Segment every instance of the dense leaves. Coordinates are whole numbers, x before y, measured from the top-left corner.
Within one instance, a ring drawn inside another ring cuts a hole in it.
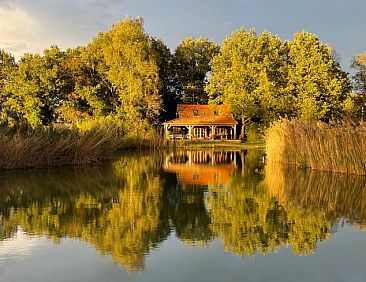
[[[211,102],[229,104],[233,112],[237,118],[241,118],[244,125],[248,118],[249,120],[257,117],[266,120],[273,120],[277,115],[291,113],[292,109],[292,97],[289,97],[287,89],[287,45],[281,41],[279,37],[272,35],[266,31],[258,37],[257,33],[252,29],[248,31],[240,29],[227,38],[223,43],[220,54],[212,60],[212,75],[206,88],[210,96]],[[242,130],[242,137],[244,133]]]
[[[207,82],[207,74],[211,71],[210,60],[219,52],[219,46],[205,38],[194,39],[193,37],[189,37],[180,42],[180,43],[175,51],[174,58],[174,64],[179,90],[179,97],[181,102],[183,103],[204,104],[208,102],[208,97],[204,90]]]
[[[366,53],[356,55],[353,59],[352,64],[351,66],[356,70],[356,74],[354,76],[354,87],[357,92],[364,94],[366,94]]]
[[[285,41],[267,31],[258,34],[253,30],[238,29],[226,38],[221,47],[206,38],[188,37],[181,41],[173,54],[162,40],[149,37],[145,32],[142,18],[126,18],[112,26],[110,30],[100,33],[87,45],[62,51],[56,46],[52,46],[40,55],[25,54],[18,63],[10,54],[0,49],[0,119],[10,124],[27,123],[34,127],[59,123],[70,123],[82,128],[87,128],[96,123],[101,124],[111,123],[138,133],[158,123],[175,117],[176,104],[181,103],[228,103],[237,119],[241,119],[243,124],[253,121],[266,124],[284,116],[312,120],[336,120],[345,117],[362,119],[363,96],[350,96],[350,80],[342,70],[332,48],[320,42],[316,35],[303,31],[294,35],[293,40]],[[354,77],[354,88],[358,94],[365,93],[365,53],[355,56],[352,65],[357,71]],[[245,131],[242,126],[242,138]]]
[[[350,88],[349,81],[345,73],[341,71],[340,66],[332,60],[332,52],[327,46],[321,44],[316,36],[304,31],[295,35],[292,41],[285,42],[266,31],[259,35],[252,29],[248,31],[241,29],[229,35],[223,43],[220,54],[212,59],[212,75],[209,80],[209,85],[205,88],[209,92],[211,103],[225,103],[230,105],[233,112],[238,118],[242,118],[243,125],[248,120],[259,120],[265,123],[284,116],[297,117],[304,119],[324,119],[339,118],[343,110],[343,103],[346,99]]]
[[[119,120],[125,123],[127,127],[140,121],[144,124],[157,122],[161,109],[160,84],[157,49],[150,38],[144,32],[142,18],[135,19],[127,18],[114,25],[109,31],[98,34],[87,46],[61,51],[56,47],[52,47],[41,55],[25,55],[14,70],[9,70],[9,59],[3,54],[2,72],[8,73],[9,78],[2,78],[1,101],[3,105],[2,115],[7,121],[25,122],[33,126],[46,125],[55,122],[66,122],[81,125],[89,122]]]
[[[296,108],[297,116],[303,119],[310,120],[326,120],[335,119],[341,117],[343,109],[342,104],[346,99],[350,90],[350,82],[345,73],[341,71],[340,66],[332,60],[332,53],[329,47],[320,43],[316,35],[304,31],[294,35],[294,40],[289,43],[289,55],[290,59],[289,78],[289,88],[296,100]]]

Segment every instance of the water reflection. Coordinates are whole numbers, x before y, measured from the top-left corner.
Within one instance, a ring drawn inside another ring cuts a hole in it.
[[[345,221],[355,226],[362,228],[366,225],[366,177],[352,175],[336,174],[322,172],[297,169],[291,167],[275,166],[268,166],[266,169],[266,175],[265,182],[268,189],[269,193],[276,197],[283,206],[292,206],[308,212],[323,212],[325,217],[332,222],[339,220]]]
[[[185,186],[192,186],[223,187],[227,187],[231,177],[237,166],[237,158],[238,152],[228,151],[180,151],[176,152],[172,152],[166,156],[164,165],[163,167],[166,172],[175,173],[177,176],[178,184]]]
[[[184,151],[147,154],[124,154],[112,166],[77,169],[73,168],[54,171],[32,171],[0,174],[0,239],[5,240],[16,235],[19,230],[29,235],[45,236],[57,243],[63,238],[74,238],[90,244],[103,255],[111,255],[117,264],[129,271],[140,271],[145,268],[145,256],[154,248],[158,248],[172,233],[184,243],[205,245],[215,238],[219,239],[227,251],[240,256],[247,256],[258,252],[263,253],[272,252],[283,246],[290,246],[294,253],[303,255],[314,252],[319,241],[328,239],[340,220],[346,220],[359,228],[364,228],[366,219],[366,179],[354,177],[302,171],[280,167],[264,167],[261,151]]]

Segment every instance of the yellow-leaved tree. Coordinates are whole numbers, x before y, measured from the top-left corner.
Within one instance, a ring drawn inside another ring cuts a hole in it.
[[[279,115],[291,114],[291,108],[292,100],[288,93],[286,88],[287,82],[287,45],[277,36],[271,35],[267,30],[258,36],[254,29],[247,31],[244,29],[239,29],[226,38],[221,48],[220,54],[212,59],[212,75],[209,80],[206,90],[209,94],[211,103],[222,103],[230,105],[232,111],[236,118],[241,119],[243,124],[240,138],[244,139],[245,124],[255,118],[260,118],[265,121],[270,120]]]

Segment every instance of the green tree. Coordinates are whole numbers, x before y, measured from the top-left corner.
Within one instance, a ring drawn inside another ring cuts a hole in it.
[[[14,71],[16,67],[16,65],[14,57],[9,53],[4,50],[0,49],[0,121],[6,119],[6,112],[4,108],[3,102],[4,102],[5,95],[3,95],[4,87],[9,81],[10,79],[10,73]]]
[[[366,94],[366,53],[362,53],[364,54],[359,54],[353,57],[351,67],[355,69],[357,73],[353,76],[354,84],[354,90],[360,93],[365,94]]]
[[[219,51],[219,46],[205,38],[200,37],[196,39],[189,37],[180,42],[180,43],[176,49],[174,55],[174,63],[178,86],[179,97],[181,102],[186,103],[191,103],[204,104],[208,102],[208,97],[205,91],[205,87],[207,83],[207,76],[211,69],[210,61]]]
[[[366,112],[366,53],[362,53],[357,55],[353,57],[351,67],[357,71],[353,77],[353,88],[354,92],[351,96],[351,99],[348,99],[349,111],[351,118],[364,121]]]
[[[2,92],[1,99],[4,107],[3,114],[8,119],[22,122],[26,122],[33,126],[46,125],[52,122],[55,117],[55,109],[62,101],[64,92],[64,88],[66,84],[62,70],[61,65],[64,58],[64,52],[60,51],[58,47],[53,46],[49,49],[45,50],[43,56],[27,54],[23,56],[16,69],[10,72],[9,79],[5,85]]]
[[[4,50],[0,49],[0,93],[1,93],[4,86],[9,80],[10,78],[9,74],[16,68],[16,65],[14,57],[9,53]]]
[[[169,49],[160,39],[151,38],[152,46],[154,53],[155,60],[159,70],[159,90],[160,96],[162,100],[162,110],[160,114],[160,120],[164,121],[175,118],[176,112],[176,107],[178,102],[177,89],[177,80],[175,74],[173,63],[173,58],[174,58]]]
[[[162,101],[161,95],[168,87],[168,76],[164,67],[169,63],[169,50],[165,50],[162,42],[148,37],[144,30],[142,19],[126,18],[113,26],[109,31],[98,34],[85,48],[81,47],[67,52],[65,65],[73,81],[74,86],[60,110],[64,119],[74,122],[94,122],[100,120],[119,121],[132,130],[140,131],[139,123],[146,127],[148,123],[156,123],[160,113]]]
[[[145,33],[143,26],[143,22],[141,18],[134,19],[128,18],[114,25],[111,30],[105,33],[100,33],[90,45],[96,44],[100,46],[107,68],[107,78],[117,89],[119,99],[121,106],[117,111],[122,117],[132,121],[137,118],[143,118],[153,123],[159,115],[161,107],[161,100],[159,94],[159,78],[158,67],[154,59],[154,54],[151,40]]]
[[[289,89],[296,100],[296,108],[297,116],[302,119],[311,120],[327,120],[341,117],[343,109],[342,105],[348,96],[350,88],[350,81],[337,63],[332,60],[332,52],[328,46],[320,43],[317,36],[305,31],[294,34],[294,39],[289,42],[289,56],[290,60],[289,75]]]
[[[112,113],[118,105],[116,94],[116,89],[108,80],[103,72],[105,70],[103,58],[98,58],[98,53],[84,47],[78,47],[78,48],[66,50],[65,60],[62,65],[68,84],[67,93],[65,98],[57,111],[59,120],[74,123],[84,122],[88,120],[94,120],[108,115]]]
[[[248,31],[241,29],[232,33],[223,43],[220,54],[213,58],[212,63],[212,75],[206,88],[210,96],[210,102],[215,103],[222,103],[230,105],[232,111],[237,118],[241,118],[243,124],[240,138],[244,139],[245,124],[254,118],[259,117],[265,121],[270,120],[279,115],[292,114],[291,109],[292,99],[287,90],[287,56],[288,52],[286,44],[282,42],[278,36],[273,36],[267,31],[263,32],[259,37],[253,29]]]

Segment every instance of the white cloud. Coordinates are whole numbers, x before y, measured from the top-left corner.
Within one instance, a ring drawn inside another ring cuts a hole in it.
[[[85,44],[88,42],[100,31],[108,29],[119,17],[118,13],[124,1],[118,0],[103,1],[99,0],[82,0],[78,1],[64,0],[0,0],[0,48],[4,49],[11,52],[19,59],[24,53],[39,53],[53,45],[57,45],[63,49]]]
[[[23,9],[15,4],[8,1],[0,1],[0,48],[4,49],[12,53],[19,58],[23,53],[28,52],[38,52],[39,50],[38,46],[30,43],[33,34],[36,33],[39,28],[38,21]]]

